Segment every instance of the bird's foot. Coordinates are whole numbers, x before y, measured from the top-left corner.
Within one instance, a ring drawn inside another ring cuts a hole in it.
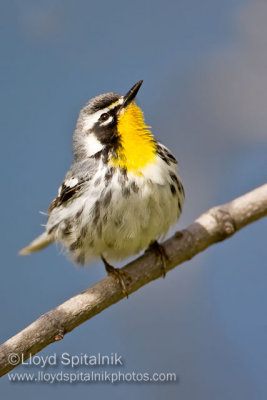
[[[168,256],[165,250],[165,248],[156,241],[153,241],[149,246],[146,251],[147,252],[153,251],[157,253],[161,260],[162,277],[164,278],[166,276],[167,270],[167,266],[166,264],[168,260]]]
[[[122,291],[125,297],[126,296],[128,299],[129,294],[127,290],[126,281],[126,279],[127,277],[125,272],[118,268],[116,268],[109,264],[103,256],[101,256],[101,258],[105,266],[106,271],[109,276],[113,276],[116,280],[120,286]]]

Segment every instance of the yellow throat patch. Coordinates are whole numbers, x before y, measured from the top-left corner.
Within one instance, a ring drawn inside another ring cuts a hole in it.
[[[117,127],[121,145],[117,152],[117,157],[110,158],[110,162],[114,167],[126,168],[127,171],[130,171],[138,175],[142,175],[140,170],[147,164],[155,162],[156,150],[156,146],[151,132],[145,123],[142,110],[134,103],[131,103],[119,117]]]

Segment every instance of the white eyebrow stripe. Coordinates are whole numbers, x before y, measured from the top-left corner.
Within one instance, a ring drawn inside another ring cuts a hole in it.
[[[99,118],[103,113],[108,112],[109,112],[110,109],[108,107],[93,113],[95,114],[87,115],[84,119],[84,129],[85,131],[90,130],[99,119]]]

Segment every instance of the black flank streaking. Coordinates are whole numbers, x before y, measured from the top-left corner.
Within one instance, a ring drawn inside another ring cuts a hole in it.
[[[115,169],[113,167],[110,167],[107,171],[105,175],[105,182],[107,185],[113,176],[115,171]]]
[[[174,185],[172,184],[170,184],[170,189],[173,195],[177,194],[176,193],[176,189]]]
[[[111,200],[112,196],[112,191],[110,190],[108,190],[104,197],[103,201],[103,205],[106,207],[108,206]]]
[[[96,224],[97,224],[98,221],[100,216],[100,202],[98,201],[96,201],[93,209],[93,216],[94,214],[93,223]]]
[[[136,193],[139,191],[139,188],[135,182],[132,182],[130,186],[132,191]]]

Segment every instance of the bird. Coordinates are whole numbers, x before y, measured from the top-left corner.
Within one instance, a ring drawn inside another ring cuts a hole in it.
[[[124,96],[111,92],[99,95],[91,99],[80,111],[73,137],[73,162],[48,210],[45,231],[27,246],[21,250],[19,254],[26,255],[40,250],[55,242],[61,243],[74,263],[87,266],[93,259],[101,258],[108,274],[114,276],[119,283],[124,294],[128,297],[127,286],[122,270],[113,266],[110,262],[122,260],[145,250],[155,249],[161,257],[163,273],[165,277],[167,254],[158,241],[165,237],[170,227],[180,218],[185,198],[184,189],[177,170],[177,160],[168,148],[153,136],[150,126],[146,125],[142,109],[136,104],[135,99],[143,81],[139,80]]]

